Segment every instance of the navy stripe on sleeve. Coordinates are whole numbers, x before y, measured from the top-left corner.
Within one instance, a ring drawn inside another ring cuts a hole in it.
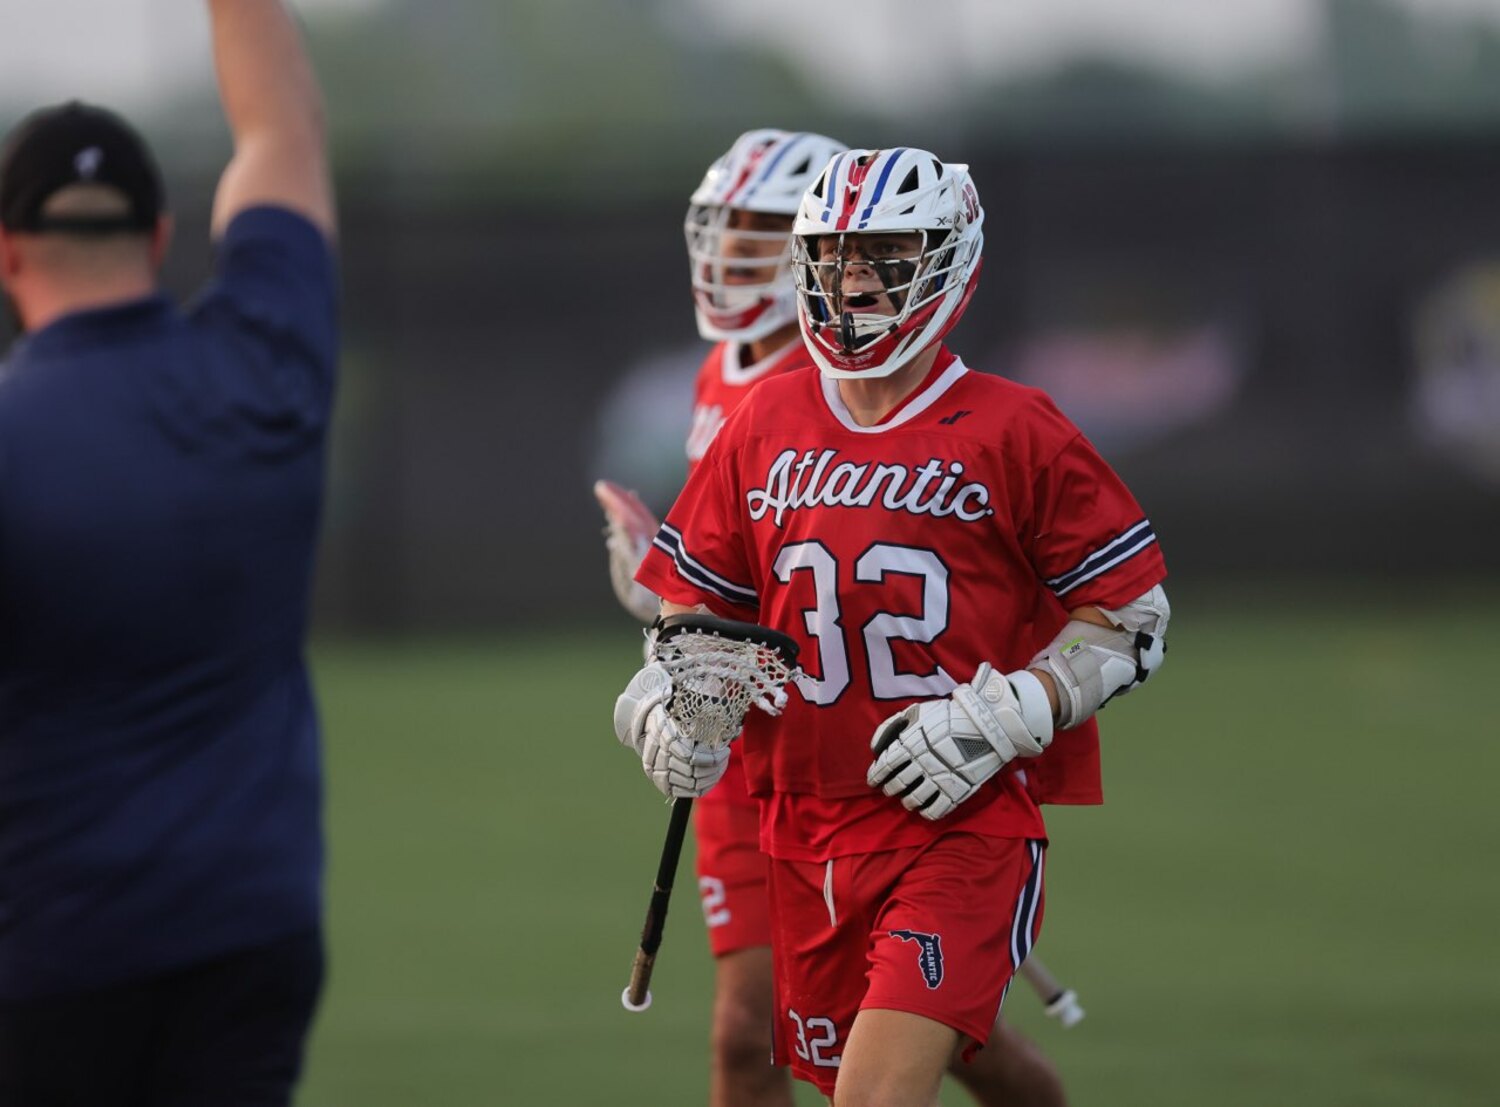
[[[1046,581],[1047,585],[1059,598],[1083,584],[1100,576],[1133,557],[1157,541],[1149,520],[1142,519],[1089,556],[1068,572]]]
[[[683,548],[681,533],[668,524],[664,523],[653,540],[653,546],[672,557],[677,572],[686,581],[696,587],[734,604],[758,608],[759,604],[758,594],[753,588],[733,582],[719,575],[694,558]]]

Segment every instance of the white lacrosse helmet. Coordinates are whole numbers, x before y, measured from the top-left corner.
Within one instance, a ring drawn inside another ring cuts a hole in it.
[[[685,227],[698,329],[706,340],[752,342],[796,319],[796,294],[789,267],[790,234],[780,230],[726,230],[733,211],[795,216],[805,191],[833,155],[845,148],[843,144],[818,134],[765,129],[746,132],[712,165],[691,197]]]
[[[798,295],[799,322],[806,344],[823,373],[836,379],[878,378],[891,375],[942,338],[957,322],[975,289],[981,264],[983,212],[966,164],[944,163],[928,152],[910,147],[874,151],[852,150],[836,155],[804,198],[793,227],[793,269]],[[865,252],[870,241],[856,236],[921,233],[921,251],[883,258],[870,249],[859,262],[873,268],[895,313],[860,312],[867,304],[845,303],[844,274],[851,252]],[[835,243],[820,243],[830,235],[839,236]]]

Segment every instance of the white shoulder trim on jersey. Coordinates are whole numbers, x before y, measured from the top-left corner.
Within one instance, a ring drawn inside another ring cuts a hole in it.
[[[894,419],[872,426],[862,426],[855,421],[839,395],[837,380],[824,376],[821,381],[824,398],[831,413],[847,429],[857,433],[877,434],[902,425],[924,412],[940,399],[968,370],[959,357],[955,357],[945,371],[922,392],[911,399]]]
[[[746,345],[726,340],[719,352],[719,367],[722,382],[731,386],[743,386],[754,382],[765,376],[788,355],[792,343],[788,343],[752,365],[744,366],[740,365],[740,354]],[[800,343],[800,335],[793,342]]]
[[[653,540],[653,546],[672,557],[677,572],[688,583],[731,603],[755,608],[759,607],[758,593],[752,588],[732,582],[712,571],[690,555],[683,547],[681,533],[664,522]]]
[[[1149,520],[1142,519],[1092,553],[1069,571],[1046,581],[1046,585],[1059,598],[1081,585],[1100,576],[1136,555],[1157,541]]]

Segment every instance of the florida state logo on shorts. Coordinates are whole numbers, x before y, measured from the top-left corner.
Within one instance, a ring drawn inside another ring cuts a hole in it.
[[[919,932],[907,929],[888,930],[889,935],[903,941],[911,941],[919,944],[918,964],[928,989],[936,989],[941,983],[943,975],[943,959],[939,934]]]

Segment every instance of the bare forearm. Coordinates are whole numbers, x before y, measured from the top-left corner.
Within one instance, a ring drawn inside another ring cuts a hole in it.
[[[263,135],[302,136],[322,146],[324,125],[322,98],[296,23],[282,0],[208,0],[212,27],[214,58],[223,107],[235,143]]]
[[[273,204],[297,210],[331,235],[334,221],[332,189],[328,173],[323,100],[297,24],[282,0],[207,0],[211,20],[214,57],[222,103],[234,144],[234,156],[223,177],[215,203],[214,226],[220,232],[240,209],[257,204]]]

